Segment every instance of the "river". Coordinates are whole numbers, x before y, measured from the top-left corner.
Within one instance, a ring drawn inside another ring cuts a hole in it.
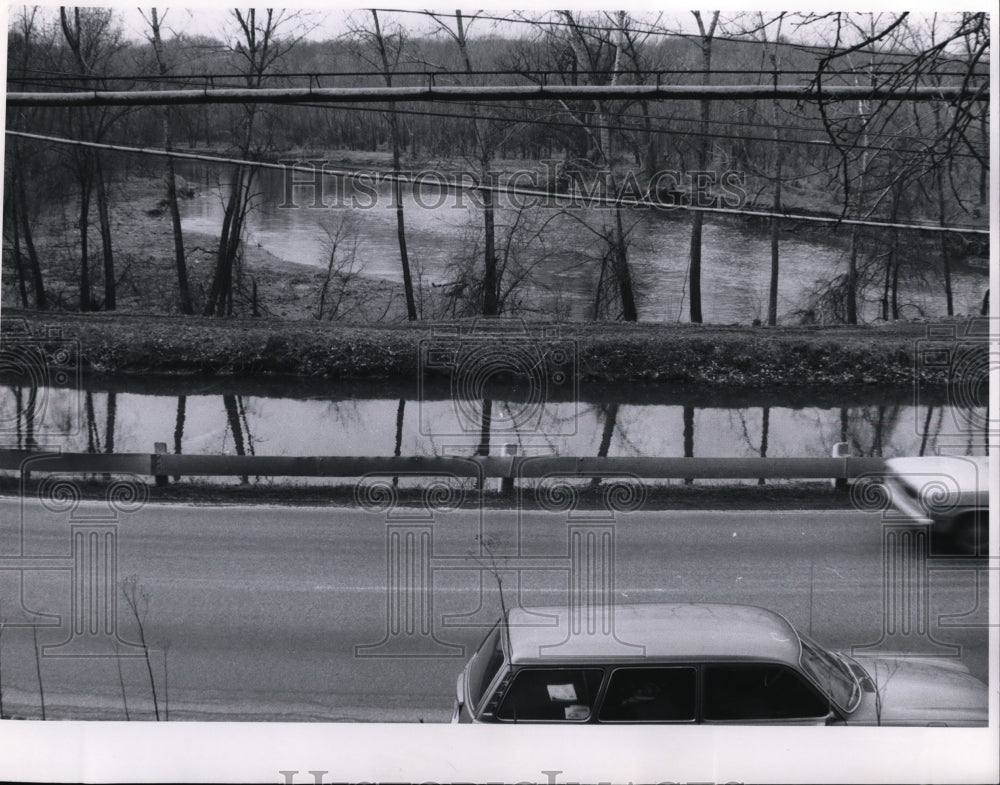
[[[170,453],[199,454],[406,456],[505,454],[510,444],[519,454],[542,455],[648,457],[826,457],[837,442],[848,441],[854,455],[887,457],[941,452],[981,454],[985,447],[985,409],[958,407],[944,397],[915,402],[911,391],[856,389],[836,392],[724,394],[709,396],[697,389],[656,387],[619,395],[596,389],[569,400],[537,402],[501,385],[490,392],[491,398],[454,402],[444,388],[420,392],[377,385],[348,386],[291,380],[243,389],[234,380],[144,381],[123,384],[92,382],[83,390],[38,387],[31,410],[31,389],[0,383],[0,441],[6,448],[53,447],[72,452],[153,452],[155,442],[165,442]],[[482,411],[490,415],[484,438]]]
[[[310,182],[287,190],[283,171],[263,170],[259,173],[257,202],[249,215],[247,241],[287,261],[325,268],[331,247],[327,231],[335,232],[343,219],[347,240],[357,242],[355,273],[401,281],[395,210],[388,183],[356,191],[349,183],[328,177],[318,199],[328,207],[314,207],[317,192],[308,174],[296,174],[294,180]],[[517,223],[506,259],[508,281],[528,268],[534,284],[524,296],[525,307],[551,318],[591,319],[603,243],[598,234],[610,219],[609,211],[597,208],[565,211],[533,206],[519,216],[506,197],[499,198],[497,215],[498,243],[502,250],[510,227]],[[705,322],[750,324],[754,319],[766,320],[771,257],[769,235],[731,220],[708,217],[703,231],[702,288],[703,314]],[[626,210],[626,224],[631,242],[629,253],[642,321],[671,322],[688,320],[690,224],[686,216],[674,210]],[[447,192],[428,186],[403,188],[407,244],[414,276],[426,286],[456,281],[456,264],[474,252],[481,214],[468,193]],[[794,321],[817,283],[847,270],[847,245],[827,231],[800,230],[783,232],[778,307],[779,320]],[[185,164],[179,169],[197,190],[195,196],[180,202],[184,230],[217,235],[224,219],[220,189],[227,184],[227,171],[207,165]],[[938,271],[929,268],[918,278],[912,275],[900,285],[904,318],[945,313],[944,287]],[[953,270],[955,310],[957,314],[976,314],[989,281],[987,272],[960,266]],[[878,316],[880,288],[875,284],[860,305],[862,319],[873,320]]]

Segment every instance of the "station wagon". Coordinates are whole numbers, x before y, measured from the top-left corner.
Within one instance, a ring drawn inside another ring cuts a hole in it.
[[[782,615],[759,607],[723,604],[641,604],[611,606],[607,618],[582,618],[579,610],[556,607],[511,610],[488,634],[459,677],[453,722],[540,723],[607,723],[986,726],[987,722],[987,688],[956,659],[893,655],[853,655],[832,652],[796,630]]]

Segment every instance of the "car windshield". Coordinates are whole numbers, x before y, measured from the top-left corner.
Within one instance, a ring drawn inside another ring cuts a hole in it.
[[[840,708],[848,712],[853,711],[860,697],[860,685],[850,669],[840,660],[817,643],[801,634],[802,648],[800,663],[803,668],[826,692]]]
[[[473,707],[477,708],[486,690],[502,664],[504,660],[499,622],[488,634],[471,660],[469,666],[469,676],[470,702]]]

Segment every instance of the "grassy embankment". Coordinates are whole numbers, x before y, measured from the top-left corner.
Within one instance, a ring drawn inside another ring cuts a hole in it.
[[[540,331],[531,346],[543,356],[558,348],[573,347],[580,382],[661,382],[724,386],[731,389],[750,387],[856,385],[903,386],[918,380],[926,384],[946,384],[946,368],[915,364],[915,352],[928,327],[923,323],[900,323],[874,327],[790,327],[768,328],[687,325],[566,323],[557,325],[529,324],[529,335]],[[324,379],[363,379],[414,378],[419,368],[420,342],[434,337],[434,325],[424,323],[365,326],[313,321],[157,316],[121,312],[85,314],[22,311],[8,308],[3,311],[3,335],[26,328],[35,336],[55,327],[78,353],[78,362],[85,372],[104,374],[244,376],[285,375]],[[540,337],[543,326],[556,333],[556,337]],[[963,324],[954,322],[960,336]]]

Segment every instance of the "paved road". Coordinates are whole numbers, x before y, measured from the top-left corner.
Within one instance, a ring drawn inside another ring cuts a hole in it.
[[[456,673],[485,631],[481,626],[499,615],[498,575],[508,604],[565,603],[578,567],[587,565],[593,579],[611,586],[617,602],[670,601],[726,601],[759,604],[782,612],[798,627],[837,649],[874,643],[889,648],[907,647],[960,656],[980,679],[987,675],[985,564],[934,558],[917,571],[926,577],[928,605],[904,608],[893,618],[918,625],[907,635],[884,638],[883,599],[901,599],[902,573],[894,573],[884,591],[883,529],[877,515],[854,512],[637,512],[605,521],[595,514],[503,511],[438,513],[423,519],[415,509],[386,514],[347,509],[148,506],[109,520],[106,505],[84,502],[73,512],[57,511],[0,499],[0,616],[8,620],[0,641],[0,676],[7,714],[40,716],[39,669],[49,717],[109,718],[151,718],[154,710],[144,658],[42,656],[36,667],[30,626],[16,626],[32,618],[50,625],[37,629],[38,644],[51,646],[72,639],[78,653],[107,655],[110,630],[120,636],[119,653],[142,653],[127,644],[138,640],[137,623],[119,594],[116,613],[90,618],[97,635],[70,637],[75,579],[77,599],[100,595],[99,580],[114,563],[109,531],[117,533],[117,579],[134,575],[149,600],[143,618],[161,714],[178,719],[443,721],[450,716]],[[426,602],[402,608],[398,618],[417,624],[415,635],[389,635],[389,583],[420,588],[431,580],[434,591],[391,594]],[[573,562],[573,542],[597,546],[600,558]],[[80,568],[89,552],[105,565],[95,572]],[[71,529],[79,535],[75,576]],[[436,656],[382,656],[432,651]],[[429,623],[431,635],[420,636],[420,622]],[[959,619],[940,616],[970,613]]]

